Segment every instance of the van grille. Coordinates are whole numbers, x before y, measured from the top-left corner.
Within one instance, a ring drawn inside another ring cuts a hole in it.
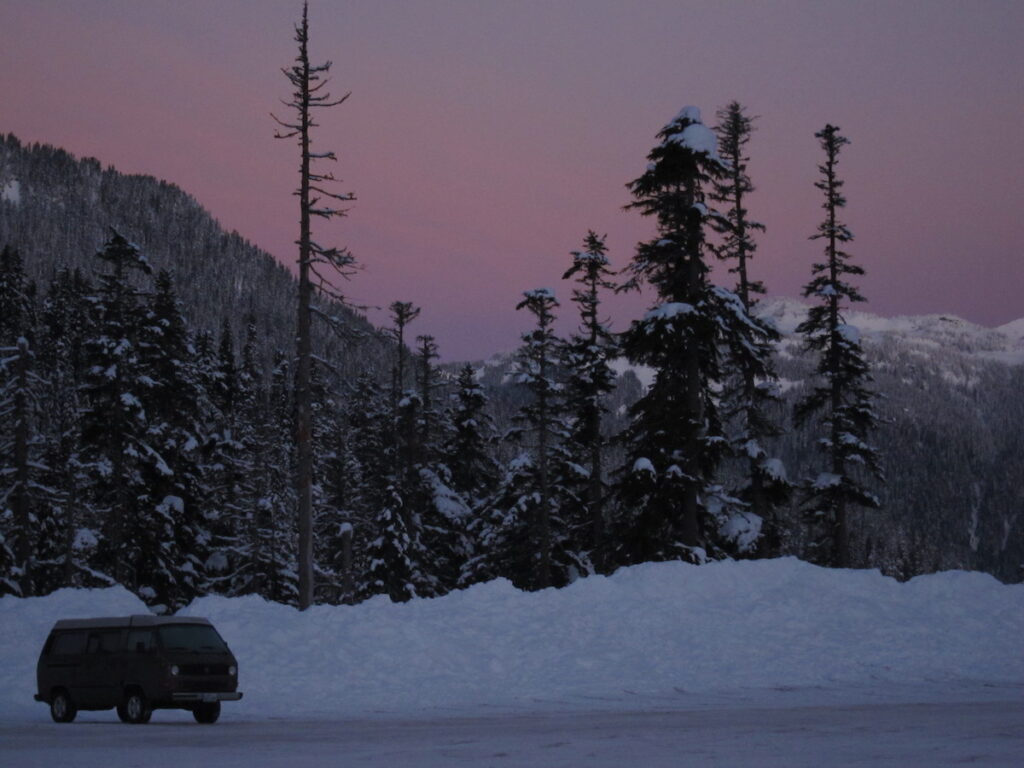
[[[228,675],[228,665],[224,664],[189,664],[180,666],[182,675],[195,676],[218,675]]]

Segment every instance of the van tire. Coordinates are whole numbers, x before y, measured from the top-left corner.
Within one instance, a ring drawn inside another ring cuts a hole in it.
[[[73,721],[77,714],[77,709],[67,692],[63,689],[57,689],[53,694],[50,704],[50,714],[54,722],[61,723],[68,723]]]
[[[193,709],[193,714],[196,721],[202,724],[213,724],[218,720],[221,709],[221,705],[219,701],[214,702],[199,704]]]
[[[131,724],[144,724],[149,722],[152,714],[152,710],[147,700],[141,691],[137,689],[131,689],[127,691],[123,704],[118,706],[118,714],[124,722]]]

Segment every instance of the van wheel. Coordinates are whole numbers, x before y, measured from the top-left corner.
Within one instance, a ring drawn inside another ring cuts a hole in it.
[[[132,724],[143,724],[148,723],[151,717],[152,711],[150,706],[144,695],[136,689],[128,692],[123,704],[118,706],[118,714],[124,722]]]
[[[67,723],[72,722],[75,718],[78,710],[65,690],[61,689],[54,692],[50,705],[50,711],[52,719],[58,723]]]
[[[219,701],[214,702],[199,704],[193,709],[193,714],[196,721],[202,724],[213,724],[218,720],[221,709],[221,705]]]

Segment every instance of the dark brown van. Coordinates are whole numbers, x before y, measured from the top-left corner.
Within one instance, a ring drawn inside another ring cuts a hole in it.
[[[101,710],[115,708],[121,720],[128,723],[147,723],[154,709],[183,709],[192,711],[197,723],[213,723],[218,719],[222,701],[239,701],[237,660],[208,619],[193,617],[161,617],[141,615],[127,617],[59,620],[51,630],[37,664],[37,700],[49,704],[52,720],[62,723],[71,722],[79,710]]]

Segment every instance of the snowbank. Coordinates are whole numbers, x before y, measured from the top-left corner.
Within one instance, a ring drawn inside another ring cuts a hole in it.
[[[825,570],[791,559],[691,566],[679,563],[650,564],[624,569],[613,576],[584,579],[565,589],[523,594],[504,581],[489,582],[439,599],[393,604],[381,597],[354,607],[316,607],[305,613],[255,598],[199,598],[184,613],[210,617],[239,658],[244,700],[230,710],[246,717],[401,712],[438,708],[533,705],[540,700],[577,708],[627,694],[727,691],[752,688],[967,682],[1024,683],[1024,585],[1004,585],[984,574],[946,571],[900,584],[873,571]],[[46,712],[33,700],[35,660],[49,628],[57,618],[143,612],[143,604],[121,588],[85,591],[65,590],[41,599],[0,599],[0,713]]]

